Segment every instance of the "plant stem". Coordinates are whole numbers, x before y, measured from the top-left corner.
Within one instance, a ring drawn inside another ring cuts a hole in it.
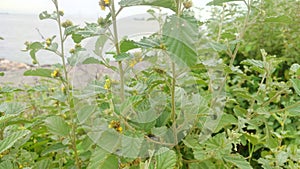
[[[114,0],[112,0],[111,3],[111,8],[110,8],[112,19],[113,29],[114,39],[114,43],[116,50],[117,55],[121,54],[120,49],[118,35],[117,28],[116,17],[117,15],[115,9]],[[122,61],[119,61],[118,64],[119,68],[120,82],[120,96],[122,103],[125,99],[124,88],[124,72],[123,68]]]
[[[77,137],[76,135],[77,125],[75,117],[74,107],[72,95],[70,92],[70,84],[68,76],[67,67],[64,52],[64,38],[61,24],[61,20],[59,12],[58,1],[56,0],[52,0],[55,5],[57,16],[57,21],[59,30],[60,42],[61,47],[60,56],[62,60],[63,68],[65,79],[66,80],[62,80],[63,84],[65,87],[67,98],[70,113],[71,125],[71,133],[70,135],[71,145],[74,152],[76,167],[77,169],[81,169],[81,165],[76,145]]]
[[[67,71],[65,58],[64,51],[64,40],[61,24],[61,20],[59,12],[58,2],[57,0],[53,0],[53,1],[55,5],[57,16],[57,20],[59,31],[60,42],[61,48],[60,56],[62,61],[64,71],[65,79],[67,82],[68,84],[68,73]],[[65,86],[66,89],[68,89],[68,86]]]

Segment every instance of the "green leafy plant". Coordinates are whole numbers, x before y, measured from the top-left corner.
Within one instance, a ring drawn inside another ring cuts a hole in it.
[[[183,169],[212,168],[300,168],[299,129],[300,65],[291,57],[284,58],[287,48],[274,47],[277,50],[270,50],[268,43],[276,44],[278,40],[277,36],[267,36],[268,40],[260,43],[262,34],[270,28],[269,23],[290,24],[296,16],[276,15],[273,6],[280,6],[281,2],[248,0],[214,0],[207,4],[212,8],[212,16],[205,23],[197,20],[190,0],[154,0],[150,1],[140,0],[99,0],[100,9],[108,11],[107,17],[101,17],[94,23],[87,23],[82,27],[64,18],[64,14],[59,7],[57,0],[52,0],[56,11],[51,13],[44,11],[38,16],[42,20],[49,19],[58,25],[58,34],[41,41],[27,42],[25,51],[29,53],[36,68],[24,72],[24,76],[36,76],[41,79],[37,85],[20,87],[0,86],[0,168],[85,168],[168,169],[179,168]],[[148,11],[151,20],[158,21],[159,31],[137,38],[119,37],[118,19],[124,8],[145,5],[155,7]],[[42,68],[36,56],[42,50],[54,53],[61,59],[61,63],[47,68]],[[76,68],[87,68],[90,72],[93,66],[110,71],[87,81],[80,86],[75,85],[77,76],[82,82],[84,78]],[[293,26],[286,40],[293,46],[298,41]],[[87,55],[88,51],[82,44],[95,38],[93,54]],[[68,40],[75,44],[72,49],[66,49],[65,44]],[[279,76],[283,65],[287,66],[284,77]],[[171,14],[162,14],[160,8],[170,9]],[[106,48],[106,44],[112,44],[112,48]],[[287,6],[298,3],[291,1]],[[120,6],[117,10],[116,2]]]

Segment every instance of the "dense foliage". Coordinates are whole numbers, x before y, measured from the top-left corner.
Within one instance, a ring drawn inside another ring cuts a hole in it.
[[[54,13],[42,12],[39,16],[41,20],[49,19],[58,25],[59,30],[58,34],[38,42],[25,42],[27,50],[37,68],[23,72],[25,76],[37,76],[41,78],[38,84],[31,86],[13,87],[8,84],[0,87],[0,169],[29,168],[37,169],[64,168],[113,169],[117,168],[138,169],[163,169],[240,168],[244,169],[253,168],[287,168],[296,169],[300,168],[300,101],[300,81],[299,48],[300,38],[298,34],[300,17],[300,2],[295,0],[214,0],[207,4],[213,11],[210,18],[201,22],[194,16],[198,9],[192,8],[192,2],[188,0],[121,0],[117,2],[113,0],[100,0],[99,4],[102,10],[108,11],[108,16],[99,18],[95,23],[88,23],[83,27],[74,24],[69,20],[65,20],[56,0],[52,0],[55,8]],[[122,13],[122,9],[141,5],[154,6],[149,12],[150,19],[158,22],[160,29],[153,34],[137,38],[118,37],[118,18]],[[88,71],[95,65],[112,70],[108,73],[99,75],[80,86],[73,83],[75,78],[86,79],[77,74],[76,67],[85,66]],[[48,68],[41,68],[36,55],[44,50],[55,53],[63,62]],[[89,53],[81,44],[95,38],[93,53]],[[74,49],[65,49],[65,42],[71,40],[74,44]],[[173,14],[162,14],[160,8],[169,8]],[[104,46],[112,43],[113,50]],[[119,3],[121,9],[116,9],[115,3]]]

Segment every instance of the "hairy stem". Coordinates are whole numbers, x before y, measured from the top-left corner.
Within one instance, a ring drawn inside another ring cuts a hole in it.
[[[116,50],[117,55],[121,54],[120,49],[118,36],[117,27],[116,18],[117,14],[115,9],[114,0],[112,0],[111,3],[111,8],[110,8],[112,19],[113,29],[114,43]],[[120,97],[122,102],[123,102],[125,98],[124,89],[124,71],[123,66],[121,61],[119,61],[118,64],[119,68],[120,82]]]
[[[71,133],[70,135],[71,145],[74,152],[74,154],[76,166],[77,169],[81,169],[81,165],[79,157],[77,150],[76,144],[77,138],[76,134],[77,126],[74,109],[74,107],[72,95],[70,92],[70,84],[68,76],[67,67],[64,52],[64,38],[61,23],[61,19],[59,13],[58,1],[56,0],[52,0],[55,5],[57,16],[57,20],[59,31],[59,35],[61,48],[60,55],[62,61],[65,80],[62,80],[63,83],[65,87],[67,98],[70,113],[71,123]]]

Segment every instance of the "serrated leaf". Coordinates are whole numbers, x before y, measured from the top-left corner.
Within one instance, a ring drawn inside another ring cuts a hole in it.
[[[33,168],[34,169],[47,169],[52,168],[51,165],[51,161],[49,159],[46,159],[36,162]]]
[[[136,45],[142,48],[157,48],[160,44],[159,40],[157,39],[155,39],[151,37],[147,38],[144,38],[139,41],[140,42],[135,42]]]
[[[75,32],[78,28],[78,25],[72,25],[74,26],[70,26],[66,28],[65,27],[64,34],[66,35],[70,35]]]
[[[245,160],[245,158],[238,154],[233,154],[235,155],[223,156],[223,158],[225,161],[233,164],[240,169],[252,169],[252,168],[248,161]]]
[[[39,19],[42,20],[47,19],[51,19],[56,20],[57,16],[56,12],[54,12],[51,14],[50,15],[47,11],[43,11],[43,12],[39,14]]]
[[[229,114],[223,114],[220,121],[219,122],[216,129],[215,130],[216,133],[220,131],[223,128],[227,126],[234,125],[235,125],[239,122],[238,121],[233,115]]]
[[[46,77],[51,78],[51,73],[54,71],[50,69],[38,68],[39,69],[29,70],[25,71],[23,75],[26,76],[33,76]]]
[[[110,169],[119,168],[118,163],[118,159],[113,155],[112,155],[108,152],[100,148],[97,148],[93,153],[88,166],[87,169]]]
[[[273,168],[270,164],[272,163],[268,160],[263,158],[259,158],[258,161],[258,163],[262,164],[262,167],[265,169],[273,169]]]
[[[63,118],[62,118],[58,116],[52,116],[45,119],[45,124],[49,131],[53,134],[61,136],[66,137],[68,136],[70,132],[70,128]]]
[[[132,136],[130,137],[123,137],[121,142],[122,150],[122,155],[126,157],[133,158],[135,158],[139,156],[139,152],[141,148],[144,138],[143,136]]]
[[[21,113],[26,110],[27,107],[25,103],[13,102],[4,102],[0,104],[0,112],[2,112],[6,114],[13,114],[17,115]]]
[[[31,132],[28,130],[23,130],[19,131],[12,133],[7,137],[6,137],[2,140],[0,142],[0,153],[1,153],[6,150],[12,147],[14,144],[25,136],[29,134]]]
[[[269,22],[282,23],[291,23],[292,21],[293,20],[289,17],[285,15],[280,15],[282,16],[277,16],[269,17],[265,19],[265,22]]]
[[[226,45],[221,44],[216,42],[211,42],[207,45],[209,45],[209,47],[218,52],[219,52],[227,50],[227,49]]]
[[[79,34],[73,33],[72,36],[73,41],[76,43],[80,43],[84,38],[83,36]]]
[[[292,85],[296,93],[300,96],[300,79],[291,79]]]
[[[44,156],[48,154],[53,152],[57,152],[66,148],[69,148],[67,146],[62,144],[63,143],[58,143],[53,145],[52,145],[48,147],[40,153],[42,154],[40,155]]]
[[[174,11],[176,11],[176,5],[174,0],[121,0],[119,3],[119,5],[123,7],[127,7],[141,5],[146,5],[153,6],[162,7],[170,9]]]
[[[0,163],[0,169],[17,169],[18,167],[10,161],[8,160],[6,160]]]
[[[176,154],[173,150],[169,150],[166,148],[163,148],[159,149],[157,153],[158,155],[156,157],[156,168],[159,169],[174,169],[174,168],[176,164],[176,158],[177,160]]]
[[[200,160],[204,160],[210,158],[214,158],[219,159],[226,154],[229,154],[233,145],[229,144],[229,140],[226,137],[224,133],[220,133],[222,134],[218,134],[208,139],[194,148],[194,155],[196,159]]]
[[[195,45],[198,39],[198,28],[197,23],[194,22],[190,20],[191,19],[177,17],[176,15],[173,15],[166,19],[166,21],[163,26],[163,45],[165,45],[167,50],[170,54],[171,59],[176,63],[180,65],[183,63],[189,66],[196,64],[197,58],[196,46]]]
[[[138,48],[138,44],[137,46],[136,43],[134,41],[130,40],[123,40],[122,42],[121,40],[120,47],[121,53],[124,53],[128,51],[133,49]]]
[[[223,3],[237,1],[244,1],[242,0],[214,0],[210,2],[205,5],[211,6],[213,5],[216,6],[223,6]]]

